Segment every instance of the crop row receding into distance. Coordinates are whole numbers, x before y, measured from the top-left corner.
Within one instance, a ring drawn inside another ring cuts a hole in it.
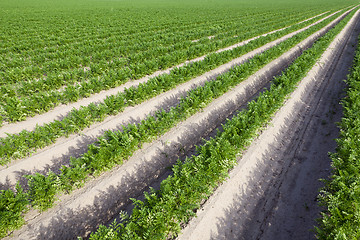
[[[286,47],[290,48],[288,47],[292,46],[290,45],[295,43],[291,41],[295,41],[297,40],[294,40],[290,41],[285,41],[284,44],[278,46],[280,46],[280,47],[276,49],[281,49],[279,48],[282,46],[286,46]],[[267,56],[266,53],[269,54],[271,54],[271,53],[270,49],[269,52],[265,52],[263,56],[264,59],[264,56]],[[278,52],[273,51],[272,55],[273,54],[275,54],[275,55],[280,53],[279,50],[277,50]],[[303,38],[307,36],[304,31],[304,34],[302,36]],[[295,57],[290,55],[291,56],[287,56],[291,59],[292,59]],[[250,61],[248,64],[252,63],[253,64],[257,62],[253,61],[255,62]],[[293,50],[299,53],[299,49],[295,50]],[[236,68],[234,68],[233,72],[236,72]],[[327,30],[323,30],[323,35],[326,31]],[[311,40],[313,41],[315,37],[314,36]],[[41,216],[38,220],[35,221],[39,221],[40,218],[41,220]],[[262,58],[260,57],[259,57],[258,60]],[[43,223],[46,224],[46,221]],[[300,37],[298,38],[300,38],[299,40],[302,38]],[[257,87],[254,86],[255,89],[256,88]],[[85,202],[82,204],[86,204]],[[334,25],[335,23],[331,24]],[[330,28],[329,26],[327,29]],[[261,85],[262,84],[258,85],[261,86]],[[191,95],[192,94],[188,95],[191,96]],[[339,18],[338,20],[340,20]],[[302,34],[298,34],[300,35]],[[256,89],[255,90],[256,93]],[[73,201],[75,202],[77,201]],[[77,203],[73,203],[75,204]],[[51,211],[50,209],[49,211]],[[56,211],[55,209],[54,211]],[[311,34],[311,31],[310,32]],[[265,62],[266,64],[266,61]],[[231,74],[231,71],[230,72]],[[205,89],[206,91],[206,88]],[[90,201],[91,203],[91,200]]]

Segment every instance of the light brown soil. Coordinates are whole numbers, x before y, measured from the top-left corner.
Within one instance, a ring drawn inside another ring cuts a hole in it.
[[[292,60],[298,54],[316,38],[315,34],[299,47],[294,48],[284,55],[281,61],[275,60],[250,79],[244,82],[227,94],[215,101],[202,111],[177,126],[153,143],[145,145],[143,149],[135,153],[133,157],[122,166],[116,168],[91,181],[84,187],[68,195],[62,196],[58,205],[44,213],[40,214],[33,210],[26,216],[28,224],[21,229],[13,233],[14,237],[20,239],[72,239],[79,235],[85,236],[100,223],[113,218],[120,209],[125,209],[129,203],[129,197],[138,197],[148,185],[160,180],[168,172],[168,168],[176,162],[177,158],[189,149],[210,131],[219,125],[230,114],[239,107],[250,96],[239,92],[251,90],[255,93],[275,74]],[[323,33],[327,30],[323,29]]]
[[[318,191],[322,184],[319,179],[328,177],[331,169],[328,152],[334,152],[336,145],[334,140],[338,135],[338,130],[335,123],[341,119],[341,107],[339,103],[344,94],[344,82],[353,58],[357,41],[357,37],[360,33],[359,12],[357,12],[345,29],[340,33],[321,58],[319,62],[302,81],[286,103],[275,116],[267,129],[260,135],[239,160],[238,166],[231,171],[229,180],[218,188],[214,194],[197,213],[197,218],[192,219],[178,239],[305,239],[315,239],[313,230],[320,211],[317,200]]]

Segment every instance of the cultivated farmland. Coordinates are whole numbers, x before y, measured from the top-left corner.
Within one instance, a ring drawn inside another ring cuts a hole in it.
[[[198,0],[181,2],[154,0],[116,1],[82,0],[70,1],[24,0],[13,1],[1,1],[0,31],[0,237],[8,239],[74,239],[78,237],[96,239],[354,239],[360,238],[358,188],[358,114],[358,54],[354,61],[360,29],[360,11],[356,1],[292,1]],[[353,64],[348,91],[344,80]],[[338,149],[335,139],[340,135],[336,123],[341,121],[341,131]],[[325,185],[319,179],[329,179]]]

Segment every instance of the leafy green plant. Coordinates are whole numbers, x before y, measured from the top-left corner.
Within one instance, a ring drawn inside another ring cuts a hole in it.
[[[32,205],[33,206],[37,207],[39,210],[43,211],[53,206],[55,199],[55,194],[57,193],[58,177],[53,172],[49,172],[47,177],[38,173],[34,175],[28,175],[27,177],[29,181],[28,186],[29,184],[29,190],[28,194]]]
[[[9,232],[14,230],[22,226],[25,222],[23,216],[24,213],[28,211],[28,204],[27,195],[19,185],[16,185],[16,191],[6,190],[0,190],[0,237],[2,238],[6,236]]]

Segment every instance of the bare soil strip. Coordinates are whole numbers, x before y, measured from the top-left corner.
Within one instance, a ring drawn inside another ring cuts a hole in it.
[[[287,102],[275,116],[269,126],[249,148],[239,160],[239,164],[230,174],[230,179],[216,190],[214,194],[197,213],[197,218],[192,219],[178,239],[310,239],[316,239],[312,230],[320,211],[317,201],[318,190],[322,185],[319,179],[329,177],[330,167],[330,160],[327,153],[335,150],[336,144],[333,139],[337,137],[339,131],[334,123],[341,119],[341,107],[338,103],[342,97],[345,83],[341,80],[345,79],[353,59],[360,29],[359,19],[360,15],[358,11],[347,25],[328,48],[319,61],[303,80]]]
[[[138,197],[149,184],[159,181],[158,177],[163,175],[174,164],[178,158],[190,149],[195,144],[201,142],[201,138],[205,136],[222,122],[233,112],[249,99],[250,95],[255,93],[276,74],[293,60],[306,46],[310,46],[316,38],[325,33],[327,29],[323,29],[289,51],[278,59],[272,62],[228,93],[213,102],[201,112],[193,116],[186,121],[179,124],[169,132],[150,144],[146,144],[143,149],[138,151],[123,165],[116,168],[89,182],[81,189],[76,190],[70,195],[61,196],[59,204],[41,215],[32,209],[26,217],[28,224],[21,229],[14,232],[13,237],[21,239],[72,239],[79,235],[85,236],[99,224],[105,222],[129,205],[129,197]]]
[[[140,121],[153,112],[161,108],[167,107],[177,103],[179,97],[184,95],[189,90],[206,82],[224,72],[229,70],[232,66],[240,64],[246,61],[255,55],[260,53],[293,36],[304,29],[302,29],[285,36],[251,52],[201,76],[193,79],[181,85],[175,89],[168,91],[142,104],[132,107],[127,108],[124,112],[118,115],[107,118],[104,122],[93,125],[91,128],[85,130],[80,134],[73,135],[68,138],[62,138],[52,145],[27,158],[18,161],[14,161],[7,166],[0,167],[0,188],[5,189],[15,185],[16,181],[25,182],[24,175],[39,172],[47,173],[50,169],[56,172],[62,165],[67,164],[71,156],[76,157],[83,153],[87,150],[87,145],[96,141],[98,137],[108,130],[119,130],[124,125],[131,123]],[[350,10],[340,16],[327,26],[312,35],[281,57],[280,61],[274,61],[271,66],[262,70],[261,75],[269,77],[260,81],[267,81],[288,63],[301,54],[302,49],[311,45],[319,36],[323,34],[349,12]],[[265,83],[258,83],[259,80],[246,81],[247,85],[241,84],[242,91],[260,87]]]
[[[172,69],[180,67],[186,64],[201,61],[208,55],[204,55],[204,56],[188,61],[168,69],[164,70],[158,71],[148,76],[146,76],[138,80],[130,81],[118,87],[92,95],[91,97],[82,99],[80,101],[66,105],[60,105],[50,111],[43,114],[37,115],[24,121],[20,122],[4,124],[0,129],[0,137],[7,137],[6,133],[11,134],[19,133],[23,130],[33,131],[37,125],[41,126],[47,123],[51,122],[55,120],[61,120],[65,116],[73,109],[78,109],[82,106],[86,106],[92,103],[98,103],[103,101],[107,97],[118,93],[124,91],[125,88],[129,88],[133,86],[136,86],[147,81],[152,78],[164,74],[169,74]],[[249,39],[226,48],[215,51],[218,53],[225,51],[234,49],[235,48],[246,44],[253,40],[285,29],[291,26],[284,28],[280,29]],[[296,33],[300,32],[305,30],[311,26],[316,24],[336,14],[340,10],[334,13],[333,13],[303,29],[296,31]],[[307,21],[327,13],[328,12],[323,13],[298,23],[297,24]],[[214,72],[224,71],[224,69],[221,65],[219,68],[214,70]],[[234,63],[227,64],[227,66],[232,66],[233,64],[237,64],[235,58]],[[285,35],[284,39],[288,38]]]

